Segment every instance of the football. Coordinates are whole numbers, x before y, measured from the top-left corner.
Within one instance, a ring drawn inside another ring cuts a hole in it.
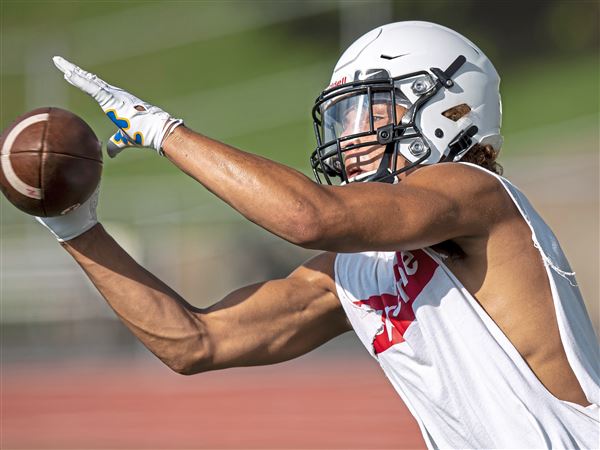
[[[33,110],[19,117],[4,130],[0,138],[0,188],[7,199],[16,207],[28,214],[45,217],[59,216],[75,209],[89,198],[99,183],[102,170],[102,159],[101,144],[93,131],[85,121],[71,112],[56,107],[46,107]]]

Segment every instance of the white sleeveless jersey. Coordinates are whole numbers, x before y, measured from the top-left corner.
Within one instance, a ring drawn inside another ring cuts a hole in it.
[[[428,448],[600,448],[599,422],[600,376],[598,343],[571,269],[555,237],[521,192],[506,179],[498,177],[532,230],[532,244],[539,249],[552,291],[560,335],[570,365],[591,405],[586,407],[557,399],[541,383],[505,335],[435,253],[431,249],[397,252],[370,252],[338,255],[335,264],[336,287],[342,305],[355,331],[366,348],[377,361],[417,421]]]

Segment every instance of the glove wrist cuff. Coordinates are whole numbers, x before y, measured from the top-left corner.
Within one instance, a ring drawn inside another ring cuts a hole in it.
[[[55,235],[59,242],[66,242],[71,240],[83,234],[95,226],[99,222],[96,220],[90,221],[83,226],[76,230],[72,230],[69,232],[65,233],[61,236]]]
[[[36,220],[50,231],[60,243],[73,239],[87,231],[98,223],[96,209],[98,201],[99,186],[88,200],[87,200],[79,207],[62,216],[50,217],[36,217]]]
[[[172,134],[177,127],[184,124],[183,120],[181,119],[170,118],[165,124],[163,130],[162,136],[161,136],[159,141],[160,143],[157,149],[158,154],[164,157],[165,155],[162,146],[167,137]]]

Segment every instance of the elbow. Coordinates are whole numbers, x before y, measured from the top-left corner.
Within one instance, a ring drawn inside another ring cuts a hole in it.
[[[185,375],[187,376],[196,374],[202,372],[194,362],[182,360],[183,361],[167,361],[163,360],[164,363],[174,372],[180,375]]]
[[[300,194],[295,197],[295,201],[289,202],[289,207],[277,216],[275,227],[271,230],[289,242],[304,248],[325,250],[329,241],[337,231],[335,225],[344,214],[340,207],[340,200],[332,195],[329,190],[320,188],[307,194]]]
[[[173,370],[173,372],[178,373],[176,374],[188,376],[197,374],[202,372],[202,370],[197,370],[193,365],[189,365],[185,364],[187,365],[169,365],[169,368]]]
[[[334,200],[324,201],[325,193],[321,193],[317,198],[308,201],[305,197],[302,201],[297,202],[295,206],[289,210],[285,221],[287,230],[283,237],[290,242],[301,247],[309,249],[327,250],[328,244],[333,238],[337,231],[336,222],[341,215],[339,210],[335,207],[337,203]]]
[[[196,355],[183,355],[179,357],[168,359],[163,359],[163,362],[174,372],[180,375],[184,375],[186,376],[193,375],[211,370],[211,368],[207,358]]]
[[[326,241],[326,233],[327,229],[324,225],[318,214],[304,214],[299,217],[295,217],[290,226],[290,232],[287,239],[290,242],[298,246],[308,249],[324,249],[324,244]]]
[[[212,346],[205,332],[200,332],[197,330],[193,334],[186,338],[180,340],[176,343],[171,343],[168,347],[170,351],[164,353],[160,358],[163,362],[166,365],[174,372],[181,375],[192,375],[208,371],[213,369],[213,357]]]

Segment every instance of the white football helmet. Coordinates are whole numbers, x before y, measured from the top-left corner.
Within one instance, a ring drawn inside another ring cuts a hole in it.
[[[397,174],[421,164],[432,164],[442,161],[458,161],[474,144],[490,145],[499,151],[502,143],[500,132],[501,120],[500,79],[493,65],[483,52],[470,41],[453,30],[433,23],[411,21],[388,24],[371,31],[359,38],[343,53],[334,70],[330,85],[317,99],[312,112],[318,146],[311,156],[311,164],[317,181],[332,184],[332,178],[338,178],[340,182],[359,181],[355,179],[348,180],[344,162],[344,152],[360,147],[385,145],[385,153],[378,170],[359,177],[360,181],[394,182]],[[443,114],[460,105],[465,114],[458,118]],[[399,154],[408,160],[409,166],[396,171],[396,161]],[[383,122],[380,114],[374,117],[374,106],[380,112],[387,105],[387,119]]]

